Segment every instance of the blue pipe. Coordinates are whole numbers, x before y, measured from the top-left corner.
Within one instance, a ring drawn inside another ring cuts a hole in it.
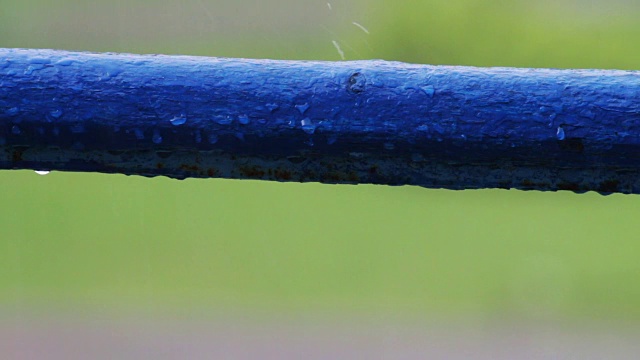
[[[283,61],[152,55],[100,54],[46,50],[0,49],[0,168],[100,172],[152,176],[250,179],[334,183],[366,183],[455,189],[498,188],[640,193],[640,72],[604,70],[567,70],[463,67],[416,65],[378,60],[345,62]]]

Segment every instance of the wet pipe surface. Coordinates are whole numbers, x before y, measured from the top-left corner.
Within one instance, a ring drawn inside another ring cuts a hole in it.
[[[118,173],[179,178],[210,177],[332,183],[365,183],[457,189],[500,188],[640,193],[640,72],[607,70],[568,70],[431,66],[377,60],[341,62],[288,61],[212,58],[208,57],[85,53],[50,50],[0,49],[0,168]]]

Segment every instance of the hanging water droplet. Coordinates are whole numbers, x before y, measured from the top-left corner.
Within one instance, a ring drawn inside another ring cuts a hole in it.
[[[15,125],[13,126],[12,126],[11,130],[12,134],[17,135],[21,134],[21,130],[19,126]]]
[[[214,121],[219,124],[222,125],[228,125],[232,123],[233,121],[233,117],[228,115],[218,115],[214,117]]]
[[[175,117],[170,120],[170,123],[175,126],[179,126],[185,124],[187,120],[187,119],[185,116],[181,115],[182,116]]]
[[[160,144],[163,140],[163,139],[158,130],[154,130],[152,137],[152,141],[156,144]]]
[[[300,113],[300,114],[304,115],[304,114],[310,107],[311,106],[307,103],[306,103],[299,105],[295,105],[295,107]]]
[[[249,124],[250,120],[250,118],[246,115],[243,114],[243,115],[238,116],[238,120],[240,124],[246,125]]]
[[[44,170],[36,170],[35,173],[42,176],[47,175],[51,172],[50,171]]]
[[[60,118],[62,116],[63,112],[61,109],[55,109],[49,112],[50,116],[56,119]]]
[[[434,86],[430,85],[427,85],[422,87],[423,92],[428,96],[428,97],[433,98],[435,93],[435,89]]]
[[[302,129],[308,134],[312,134],[314,133],[316,129],[316,124],[315,126],[311,120],[312,119],[306,118],[301,121]]]
[[[556,136],[559,141],[565,140],[565,132],[564,130],[560,125],[557,129]]]

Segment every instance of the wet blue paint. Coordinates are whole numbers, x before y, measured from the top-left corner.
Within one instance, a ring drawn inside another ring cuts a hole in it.
[[[327,62],[230,59],[183,56],[99,54],[44,50],[0,49],[0,168],[87,171],[176,177],[210,177],[339,183],[408,184],[439,188],[505,188],[640,193],[640,73],[631,71],[486,68],[417,65],[382,61]]]

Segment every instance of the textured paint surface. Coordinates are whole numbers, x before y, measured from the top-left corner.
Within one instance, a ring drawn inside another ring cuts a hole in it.
[[[318,62],[229,59],[182,56],[76,53],[50,50],[0,49],[0,168],[101,172],[175,177],[212,177],[336,183],[367,183],[459,189],[472,188],[505,188],[640,193],[640,71],[564,70],[427,66],[384,61]]]

